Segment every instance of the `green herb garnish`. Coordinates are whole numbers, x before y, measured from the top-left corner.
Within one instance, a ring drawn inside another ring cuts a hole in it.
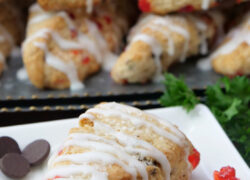
[[[174,76],[171,74],[165,74],[165,78],[164,85],[165,83],[166,90],[164,94],[160,99],[160,103],[164,106],[168,107],[171,106],[177,106],[182,105],[188,112],[194,108],[196,104],[200,103],[199,102],[198,98],[197,98],[192,90],[188,88],[184,81],[184,78],[182,77],[179,79],[178,79]]]
[[[250,80],[246,77],[236,77],[232,79],[225,77],[218,81],[215,85],[208,86],[205,93],[205,104],[209,107],[216,117],[217,119],[239,151],[248,164],[250,166]],[[160,103],[164,106],[176,106],[181,105],[188,111],[192,110],[199,101],[192,90],[186,85],[183,78],[179,79],[170,74],[165,74],[165,82],[166,90],[164,94],[160,99]]]

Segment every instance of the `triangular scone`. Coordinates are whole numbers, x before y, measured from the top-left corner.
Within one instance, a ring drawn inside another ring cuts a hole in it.
[[[128,22],[124,14],[116,13],[114,8],[105,4],[99,7],[97,11],[91,16],[81,9],[77,9],[71,12],[61,11],[44,11],[38,4],[34,4],[30,9],[30,16],[27,29],[27,37],[23,45],[23,60],[29,76],[29,78],[34,85],[39,88],[43,88],[62,89],[66,88],[77,89],[83,88],[82,81],[91,74],[95,73],[100,69],[101,65],[105,65],[117,57],[112,53],[117,50],[124,34],[128,28]]]
[[[140,8],[143,12],[149,12],[163,15],[172,12],[177,12],[175,11],[182,12],[191,12],[197,10],[206,10],[210,8],[215,7],[221,4],[222,3],[228,3],[228,0],[224,0],[220,1],[216,0],[138,0],[138,4]],[[247,1],[250,1],[248,0],[235,0],[235,3],[239,3]]]
[[[135,27],[131,31],[128,38],[128,46],[118,59],[114,67],[113,67],[111,75],[115,82],[124,84],[129,83],[144,83],[152,80],[155,81],[162,81],[162,73],[167,70],[170,65],[177,62],[183,62],[188,57],[200,54],[207,54],[211,46],[215,40],[224,22],[224,18],[222,14],[218,12],[210,12],[208,13],[186,14],[162,16],[152,15],[143,15]]]
[[[244,75],[250,75],[250,13],[248,13],[243,19],[239,26],[236,26],[238,27],[232,29],[228,35],[219,47],[210,57],[214,70],[218,73],[229,76]]]
[[[19,10],[15,5],[15,1],[9,0],[9,1],[0,3],[0,75],[3,70],[4,70],[6,57],[7,58],[8,57],[15,46],[20,43],[23,37],[24,27],[21,16],[21,12]]]
[[[189,180],[193,168],[197,166],[199,162],[199,154],[194,148],[190,142],[178,128],[166,121],[135,108],[117,103],[101,103],[80,116],[79,121],[81,128],[75,128],[71,129],[69,136],[60,149],[49,161],[49,168],[47,176],[48,180],[61,179],[75,179],[79,180],[94,179],[102,180],[106,179],[113,180],[130,180],[134,179],[139,180]]]

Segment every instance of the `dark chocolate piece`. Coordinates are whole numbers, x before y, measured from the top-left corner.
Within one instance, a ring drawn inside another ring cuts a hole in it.
[[[19,147],[16,141],[10,137],[4,136],[2,137],[0,137],[0,160],[5,154],[10,153],[16,153],[20,154],[21,152]]]
[[[4,155],[0,163],[0,168],[5,175],[11,178],[22,178],[26,176],[30,170],[30,166],[28,161],[21,155],[16,153],[9,153]]]
[[[30,164],[30,165],[34,166],[39,165],[48,157],[50,150],[50,144],[45,140],[37,140],[26,146],[22,153],[23,156],[27,159]]]

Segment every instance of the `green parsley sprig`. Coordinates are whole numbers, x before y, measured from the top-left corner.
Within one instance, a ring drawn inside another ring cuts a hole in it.
[[[250,81],[247,77],[241,76],[243,77],[236,77],[232,79],[225,77],[221,79],[214,85],[208,86],[205,92],[205,103],[211,110],[232,141],[238,149],[241,154],[248,164],[250,166]],[[166,89],[164,95],[160,99],[160,103],[165,107],[182,105],[188,112],[194,108],[199,102],[199,98],[195,94],[186,84],[183,77],[179,78],[179,79],[170,74],[165,74],[165,83]]]

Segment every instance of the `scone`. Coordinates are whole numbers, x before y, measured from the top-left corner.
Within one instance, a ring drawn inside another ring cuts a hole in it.
[[[53,155],[49,161],[48,167],[47,180],[65,179],[78,180],[98,179],[99,180],[184,180],[189,180],[193,169],[199,164],[199,154],[181,131],[176,127],[166,121],[132,107],[115,103],[102,103],[80,116],[80,128],[72,128],[68,137],[59,150]]]
[[[206,10],[212,7],[214,7],[218,5],[223,2],[227,2],[228,0],[224,0],[220,1],[216,0],[138,0],[138,4],[140,9],[144,12],[149,12],[159,14],[166,14],[172,12],[177,12],[175,11],[182,12],[191,12],[195,10]],[[235,1],[235,3],[240,3],[249,0],[230,0],[231,1]]]
[[[92,12],[93,8],[94,5],[98,4],[103,1],[101,0],[38,0],[38,2],[44,9],[49,10],[64,10],[77,8],[81,8],[85,7],[89,13]]]
[[[228,35],[222,43],[218,48],[210,57],[214,70],[218,73],[229,76],[244,75],[250,75],[250,13],[248,13],[243,19],[241,23],[236,27],[231,30]]]
[[[5,61],[7,57],[8,57],[12,50],[21,40],[23,36],[23,30],[24,28],[22,22],[21,15],[18,9],[12,1],[10,1],[6,2],[0,3],[0,75],[4,69],[5,65]]]
[[[167,70],[169,66],[176,62],[183,62],[188,57],[200,54],[207,54],[211,46],[215,40],[223,24],[224,18],[222,14],[218,12],[211,12],[209,13],[185,14],[161,16],[155,15],[144,15],[139,21],[136,26],[132,29],[128,38],[128,46],[118,59],[114,67],[113,67],[111,75],[114,81],[121,84],[132,83],[145,83],[152,80],[158,82],[162,80],[162,73]]]
[[[23,44],[23,59],[30,81],[38,88],[66,89],[70,87],[71,90],[77,90],[83,88],[82,81],[92,74],[98,72],[102,65],[108,68],[110,62],[117,57],[114,54],[118,49],[124,34],[128,28],[128,22],[126,18],[123,14],[115,12],[113,7],[108,6],[105,4],[99,7],[93,15],[88,15],[84,10],[78,9],[70,12],[62,11],[50,12],[44,11],[37,3],[30,8],[30,17],[28,23],[26,40]]]

